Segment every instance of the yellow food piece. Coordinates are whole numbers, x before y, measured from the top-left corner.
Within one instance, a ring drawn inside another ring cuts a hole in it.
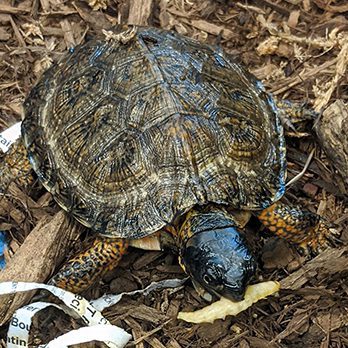
[[[219,301],[217,301],[199,310],[192,312],[179,312],[177,318],[192,323],[202,323],[207,322],[211,323],[217,319],[225,319],[226,316],[231,315],[236,315],[248,308],[254,303],[280,290],[280,283],[275,281],[268,281],[248,286],[247,287],[244,300],[239,302],[234,302],[222,297]]]

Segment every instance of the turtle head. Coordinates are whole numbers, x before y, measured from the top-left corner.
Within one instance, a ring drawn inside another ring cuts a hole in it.
[[[207,214],[197,215],[190,221],[186,220],[184,224],[190,224],[189,228],[193,229],[190,237],[186,238],[186,243],[182,244],[180,251],[180,261],[184,269],[191,277],[195,283],[211,294],[221,297],[225,297],[234,301],[239,301],[243,300],[246,288],[256,269],[256,262],[246,243],[245,238],[238,230],[233,222],[233,218],[223,213],[216,214]]]

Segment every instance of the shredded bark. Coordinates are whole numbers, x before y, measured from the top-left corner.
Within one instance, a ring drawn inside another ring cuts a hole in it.
[[[341,237],[334,247],[314,256],[304,256],[294,247],[269,235],[257,224],[250,226],[249,240],[261,261],[256,280],[278,280],[283,285],[279,295],[262,301],[236,317],[201,325],[191,325],[174,319],[179,311],[196,309],[206,304],[189,283],[182,288],[162,290],[145,297],[124,298],[121,303],[104,311],[105,316],[113,323],[121,326],[134,335],[129,347],[145,348],[252,347],[348,347],[348,272],[347,268],[348,212],[347,204],[348,166],[347,106],[348,102],[348,7],[345,0],[259,0],[255,1],[205,0],[89,0],[85,1],[37,0],[12,1],[2,0],[0,6],[0,131],[21,119],[23,102],[31,88],[46,69],[70,48],[117,24],[149,25],[173,30],[198,40],[222,47],[262,80],[267,90],[278,97],[305,104],[318,111],[318,118],[291,119],[294,128],[286,131],[288,170],[288,181],[303,170],[309,154],[314,150],[314,156],[304,174],[288,188],[285,199],[319,213],[335,225]],[[7,268],[0,272],[0,281],[13,280],[45,282],[64,259],[76,252],[86,240],[84,229],[68,220],[36,180],[29,188],[22,188],[19,182],[11,183],[8,193],[0,197],[0,229],[8,234],[9,247],[6,253]],[[84,294],[88,298],[95,298],[107,292],[129,290],[146,287],[151,281],[183,276],[176,257],[168,252],[152,252],[133,250],[122,261],[120,267],[106,274],[102,281]],[[52,309],[39,315],[31,330],[32,344],[36,346],[80,325]],[[15,309],[29,301],[33,294],[19,294],[13,300],[6,296],[0,296],[0,346],[5,347],[6,322]],[[83,347],[104,346],[95,342]]]

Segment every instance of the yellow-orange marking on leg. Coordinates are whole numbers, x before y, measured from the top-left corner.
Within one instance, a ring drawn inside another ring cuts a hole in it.
[[[257,215],[260,221],[272,232],[279,236],[299,245],[304,248],[310,247],[313,250],[317,250],[321,247],[327,244],[331,233],[328,224],[319,216],[300,207],[287,205],[277,201],[276,203],[263,210]]]
[[[112,269],[117,266],[121,258],[126,252],[128,245],[128,241],[125,239],[101,237],[97,237],[93,243],[89,248],[67,262],[54,277],[50,280],[50,284],[60,287],[73,292],[78,293],[86,289],[94,283],[97,278],[101,276],[107,271]]]

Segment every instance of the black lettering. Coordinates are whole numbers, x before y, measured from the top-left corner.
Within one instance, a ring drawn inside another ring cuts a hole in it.
[[[88,324],[90,323],[89,319],[85,316],[84,315],[81,317],[87,325]]]
[[[31,306],[27,306],[27,308],[26,309],[33,312],[37,310],[38,308],[39,307]]]
[[[81,302],[76,299],[74,299],[73,301],[72,299],[71,306],[71,307],[77,310],[78,306],[79,308],[80,303]]]
[[[0,133],[0,143],[8,147],[13,143],[13,141],[9,139],[7,139],[3,136]]]
[[[91,308],[87,306],[86,309],[91,313],[91,317],[93,317],[97,311],[93,308]]]
[[[18,319],[19,318],[13,317],[11,321],[11,325],[14,327],[18,327],[23,330],[29,331],[30,329],[29,325],[24,323],[25,322],[19,322]]]
[[[98,324],[108,324],[108,321],[103,317],[99,320]]]
[[[8,337],[7,340],[8,343],[11,343],[18,346],[18,345],[21,346],[27,346],[27,342],[24,340],[20,339],[16,336],[11,336],[13,337]]]

